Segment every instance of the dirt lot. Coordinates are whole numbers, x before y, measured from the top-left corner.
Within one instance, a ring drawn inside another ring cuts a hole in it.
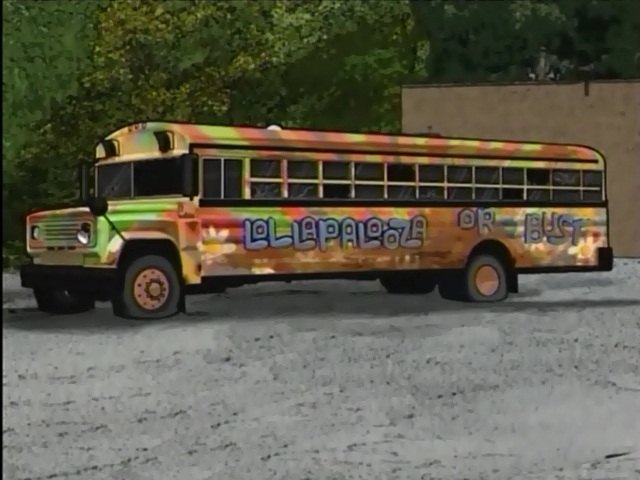
[[[117,479],[121,480],[288,479],[607,479],[640,478],[640,261],[620,260],[612,273],[523,277],[522,292],[505,303],[488,307],[444,301],[435,294],[422,297],[390,296],[374,282],[314,282],[245,287],[223,295],[195,297],[190,303],[190,314],[154,324],[116,320],[105,307],[87,316],[52,317],[30,310],[32,300],[12,275],[4,275],[3,326],[3,479]]]

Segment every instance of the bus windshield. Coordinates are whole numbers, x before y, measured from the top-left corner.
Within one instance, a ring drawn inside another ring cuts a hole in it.
[[[181,195],[182,189],[182,172],[180,158],[170,158],[143,160],[131,162],[123,162],[100,165],[96,167],[97,183],[97,195],[106,198],[128,198],[158,196]]]

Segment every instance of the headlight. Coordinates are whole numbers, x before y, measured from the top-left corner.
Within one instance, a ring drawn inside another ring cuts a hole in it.
[[[32,226],[30,230],[30,236],[32,240],[37,240],[39,239],[40,231],[40,227],[36,226]]]
[[[79,243],[83,245],[88,245],[90,241],[91,237],[91,225],[87,223],[83,223],[81,226],[80,230],[77,232],[76,237]]]

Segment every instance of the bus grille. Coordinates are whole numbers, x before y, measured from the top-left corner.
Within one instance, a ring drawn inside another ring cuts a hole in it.
[[[43,233],[42,240],[45,245],[50,246],[64,246],[77,245],[78,243],[76,236],[80,228],[82,222],[74,221],[62,221],[58,222],[45,224],[42,227]]]

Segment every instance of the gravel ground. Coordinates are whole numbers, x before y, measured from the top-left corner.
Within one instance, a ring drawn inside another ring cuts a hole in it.
[[[32,300],[12,275],[3,275],[3,479],[179,480],[274,479],[623,479],[640,478],[640,260],[618,260],[612,273],[522,277],[522,293],[499,305],[481,306],[442,301],[436,293],[425,297],[387,296],[375,282],[314,282],[262,285],[232,290],[229,294],[193,297],[187,315],[156,323],[129,322],[114,318],[109,309],[100,308],[90,315],[53,317],[32,311]]]

